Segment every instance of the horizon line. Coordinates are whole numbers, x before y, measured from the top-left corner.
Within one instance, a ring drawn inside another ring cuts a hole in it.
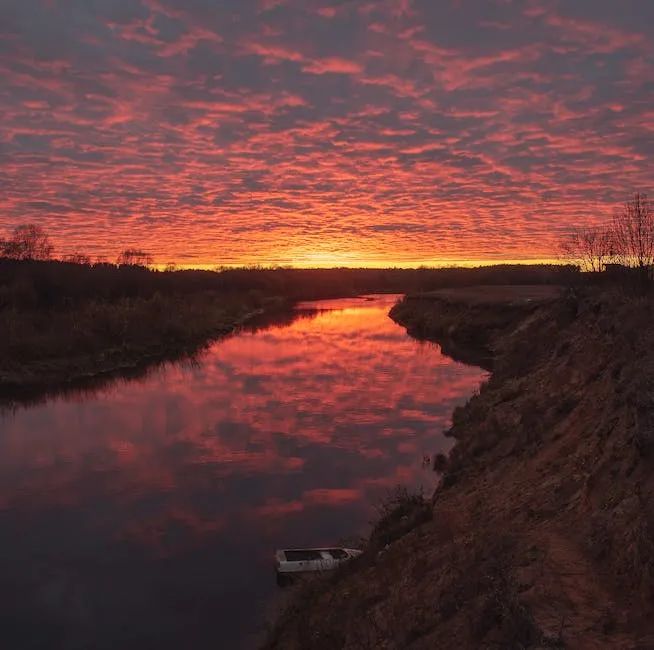
[[[566,265],[570,262],[556,258],[515,258],[490,260],[486,259],[463,259],[441,258],[443,259],[422,260],[411,263],[398,262],[389,264],[378,260],[368,263],[364,262],[359,264],[317,263],[312,264],[300,263],[256,263],[258,262],[221,264],[215,263],[153,263],[150,267],[160,271],[164,270],[172,265],[177,270],[197,270],[214,271],[238,269],[296,269],[300,270],[321,269],[348,269],[385,270],[389,269],[406,270],[462,268],[477,268],[497,266],[530,266],[553,265]]]

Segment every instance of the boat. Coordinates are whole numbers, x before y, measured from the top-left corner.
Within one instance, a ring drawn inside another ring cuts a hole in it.
[[[360,555],[362,551],[355,549],[332,547],[327,548],[287,549],[277,550],[275,554],[277,581],[278,585],[283,586],[290,583],[295,578],[305,574],[333,570],[341,564]]]

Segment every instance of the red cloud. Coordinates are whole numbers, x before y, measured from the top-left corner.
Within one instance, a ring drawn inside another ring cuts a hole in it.
[[[328,58],[313,60],[303,66],[303,71],[318,75],[325,74],[339,74],[354,75],[359,74],[363,71],[363,67],[359,63],[337,57],[328,57]]]

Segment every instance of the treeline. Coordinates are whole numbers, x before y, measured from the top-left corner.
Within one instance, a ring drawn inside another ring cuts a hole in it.
[[[123,298],[150,298],[158,293],[164,295],[184,295],[207,292],[244,294],[253,293],[265,296],[280,296],[292,301],[348,296],[366,293],[400,293],[432,290],[445,287],[510,284],[566,284],[576,273],[575,268],[556,265],[502,265],[476,268],[414,269],[227,269],[219,271],[186,270],[172,271],[159,271],[133,265],[118,266],[107,264],[86,265],[60,261],[20,260],[0,258],[0,308],[38,309],[69,308],[87,301],[113,301]]]

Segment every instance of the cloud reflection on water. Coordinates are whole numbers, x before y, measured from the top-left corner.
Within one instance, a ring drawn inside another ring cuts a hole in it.
[[[223,639],[230,638],[236,648],[272,591],[269,556],[275,546],[332,543],[342,536],[363,531],[380,492],[399,483],[432,485],[435,476],[421,466],[422,455],[448,450],[451,442],[442,436],[454,407],[466,399],[485,375],[480,369],[462,365],[440,354],[438,347],[413,341],[386,316],[391,298],[373,302],[358,300],[329,302],[336,309],[257,332],[245,332],[213,345],[196,363],[168,367],[134,383],[119,383],[85,399],[58,399],[4,416],[0,423],[0,522],[10,533],[0,545],[2,568],[15,578],[20,594],[12,616],[42,620],[41,632],[57,624],[89,644],[101,637],[127,648],[133,635],[151,641],[154,627],[161,647],[179,646],[186,612],[207,640],[214,638],[217,618]],[[50,611],[46,616],[36,605],[43,581],[21,578],[28,566],[49,574],[60,569],[88,602],[84,621],[62,622]],[[100,613],[107,605],[128,623],[122,631],[110,626]],[[215,576],[216,582],[187,580],[188,571],[198,571],[198,557],[204,558],[201,573]],[[121,593],[140,589],[147,605],[122,600]],[[153,595],[161,586],[184,597],[181,616],[177,597]],[[109,583],[98,578],[98,564],[112,569]],[[203,607],[220,602],[220,610],[204,616]]]

